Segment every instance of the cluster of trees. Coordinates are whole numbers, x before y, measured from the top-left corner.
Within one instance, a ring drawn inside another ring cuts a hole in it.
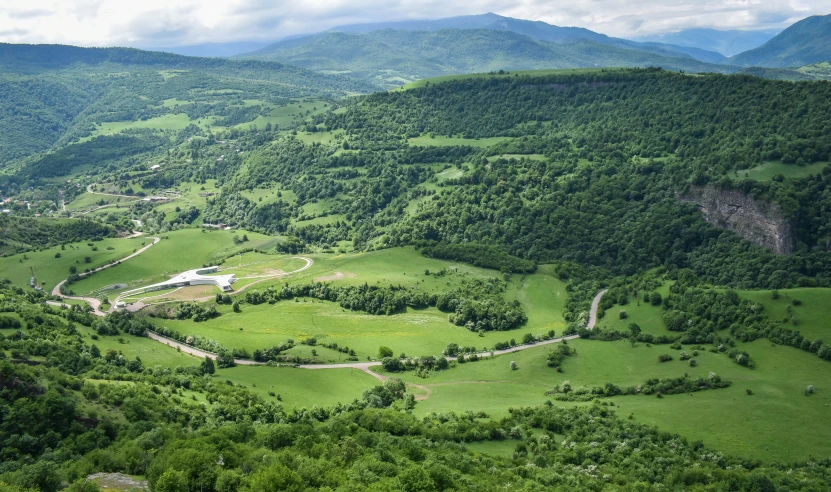
[[[205,321],[220,316],[220,314],[214,305],[205,305],[198,303],[181,303],[176,310],[175,318],[180,320],[191,319],[196,322]]]
[[[567,381],[546,392],[546,395],[553,396],[556,401],[590,401],[596,398],[602,398],[623,395],[634,395],[639,394],[650,395],[654,394],[659,398],[665,395],[681,394],[713,389],[728,388],[732,383],[723,379],[711,371],[707,377],[690,378],[687,374],[677,378],[653,378],[635,386],[622,388],[612,383],[607,383],[603,386],[574,388]]]
[[[494,269],[509,273],[533,273],[536,269],[535,261],[525,260],[514,256],[495,246],[471,243],[459,244],[437,243],[428,243],[420,247],[421,253],[428,257],[459,261],[481,267]]]
[[[0,214],[0,229],[4,233],[0,243],[0,254],[9,255],[28,250],[46,248],[61,244],[74,242],[94,238],[113,237],[117,233],[113,226],[90,220],[45,221],[32,218],[10,216],[6,214]]]
[[[410,288],[392,285],[384,287],[365,284],[360,286],[338,286],[326,283],[298,284],[286,285],[279,290],[268,288],[263,293],[256,290],[246,291],[243,297],[245,302],[254,305],[302,297],[308,297],[340,303],[344,308],[376,315],[389,315],[404,311],[407,307],[414,308],[436,307],[441,311],[450,313],[449,320],[458,326],[463,326],[473,331],[507,330],[519,327],[527,321],[527,317],[518,301],[509,302],[504,300],[499,289],[479,280],[465,282],[463,288],[441,293],[428,293]]]

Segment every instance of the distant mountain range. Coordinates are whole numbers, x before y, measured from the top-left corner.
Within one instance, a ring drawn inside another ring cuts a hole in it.
[[[809,17],[794,24],[761,46],[737,55],[728,60],[731,65],[744,67],[757,66],[773,68],[798,67],[822,62],[831,61],[831,15]]]
[[[736,30],[720,30],[700,28],[688,29],[673,33],[657,34],[633,38],[633,40],[641,42],[653,42],[666,43],[679,46],[697,48],[704,50],[716,52],[727,57],[730,57],[751,49],[757,48],[777,35],[781,30],[748,31]]]
[[[721,54],[696,48],[653,42],[644,43],[611,37],[582,28],[554,26],[543,22],[514,19],[489,13],[481,15],[457,17],[432,21],[413,21],[343,26],[322,33],[280,41],[265,48],[240,56],[281,62],[321,72],[346,74],[387,87],[424,77],[458,73],[547,68],[565,68],[659,66],[672,70],[734,72],[732,67],[717,64],[726,60]]]

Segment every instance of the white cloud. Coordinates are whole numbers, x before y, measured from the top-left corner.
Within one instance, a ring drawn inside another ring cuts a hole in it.
[[[475,0],[462,3],[443,0],[294,0],[30,0],[22,1],[0,0],[0,41],[18,43],[58,43],[88,46],[169,46],[247,40],[273,40],[289,35],[320,31],[342,24],[391,20],[424,19],[492,12],[513,17],[543,21],[558,25],[584,27],[615,36],[630,36],[672,31],[690,27],[711,27],[725,29],[755,29],[783,27],[809,15],[827,14],[831,7],[829,0],[602,0],[586,0],[570,3],[547,0]]]

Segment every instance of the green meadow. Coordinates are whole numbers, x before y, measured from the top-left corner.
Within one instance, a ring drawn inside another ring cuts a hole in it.
[[[452,137],[436,135],[434,137],[428,136],[411,137],[408,141],[410,145],[419,146],[468,146],[480,148],[486,148],[511,139],[511,137],[470,138],[456,137]]]
[[[79,273],[87,269],[93,269],[124,257],[132,253],[134,249],[140,248],[141,240],[131,239],[109,238],[99,241],[86,241],[66,244],[63,249],[58,246],[39,251],[33,251],[0,258],[0,278],[7,278],[17,285],[28,285],[31,275],[30,267],[34,269],[38,282],[45,282],[44,289],[50,291],[56,284],[70,275],[70,267],[74,266]],[[90,262],[86,263],[86,257],[90,257]]]
[[[85,278],[74,284],[71,288],[77,293],[90,293],[114,284],[127,284],[131,287],[162,281],[177,273],[205,265],[243,248],[267,247],[273,243],[274,239],[256,233],[241,231],[225,231],[195,228],[175,231],[163,234],[161,241],[138,256],[128,261]],[[152,240],[148,235],[130,241],[137,248],[141,248],[141,243],[149,244]],[[237,245],[233,240],[234,235],[240,237],[245,233],[250,241]]]
[[[483,336],[448,322],[448,315],[433,308],[412,310],[389,316],[378,316],[349,311],[332,302],[309,299],[286,300],[275,304],[243,305],[241,313],[234,313],[229,306],[218,306],[221,317],[198,323],[188,320],[158,320],[160,324],[187,334],[198,334],[218,341],[226,346],[251,350],[270,347],[288,339],[299,340],[310,337],[316,337],[319,343],[334,343],[354,349],[362,360],[377,356],[379,345],[390,346],[396,354],[423,355],[439,355],[449,343],[481,348],[522,336],[526,333],[541,334],[550,330],[560,333],[566,327],[561,313],[565,297],[564,284],[555,277],[551,268],[544,265],[533,275],[512,277],[506,286],[505,298],[519,300],[525,308],[529,320],[526,326],[510,332],[490,332]],[[366,253],[330,255],[318,254],[306,255],[315,261],[307,270],[283,278],[263,282],[252,289],[263,290],[269,286],[315,282],[354,285],[401,285],[429,292],[439,292],[459,288],[464,280],[502,277],[498,272],[457,263],[423,257],[412,248],[395,248]],[[248,253],[238,258],[231,258],[225,265],[230,273],[243,264],[241,272],[259,270],[270,261],[283,261],[281,270],[290,272],[303,264],[302,260],[281,259],[270,260],[260,253]],[[331,360],[338,361],[342,354],[335,352]],[[435,275],[444,269],[446,274]]]
[[[546,365],[546,355],[550,348],[545,346],[460,365],[450,370],[434,373],[424,380],[411,373],[398,374],[406,381],[428,387],[429,397],[416,405],[416,414],[474,409],[485,411],[493,417],[506,415],[509,407],[534,406],[551,399],[543,393],[568,380],[573,388],[601,386],[608,382],[624,387],[637,385],[651,378],[679,377],[688,374],[692,377],[707,377],[710,371],[733,383],[729,388],[657,398],[653,395],[622,396],[611,398],[619,413],[679,434],[691,440],[703,440],[707,445],[719,450],[766,460],[791,460],[825,456],[831,429],[815,425],[828,417],[831,391],[819,391],[807,397],[802,393],[809,383],[819,388],[831,388],[831,378],[826,361],[789,347],[773,346],[764,340],[741,345],[757,362],[757,367],[751,370],[734,363],[725,354],[699,351],[696,368],[677,358],[680,351],[671,350],[666,346],[631,345],[627,342],[605,342],[576,340],[569,343],[578,351],[576,355],[567,359],[560,374]],[[669,352],[675,359],[661,364],[657,356]],[[508,367],[511,360],[518,362],[518,369],[513,371]],[[692,354],[692,346],[682,348]]]
[[[805,177],[812,174],[818,174],[822,172],[823,168],[829,164],[828,162],[817,162],[805,165],[790,164],[786,164],[776,161],[769,161],[750,169],[742,171],[736,171],[736,176],[761,181],[770,181],[774,176],[781,175],[787,178],[798,178]]]
[[[354,369],[309,370],[288,367],[238,366],[231,369],[219,369],[215,377],[247,386],[267,400],[278,402],[276,395],[281,397],[281,403],[286,409],[297,408],[326,407],[340,402],[347,403],[360,398],[364,390],[381,383],[378,379],[362,371]],[[271,391],[276,396],[270,396]]]
[[[510,71],[502,73],[496,73],[492,72],[484,73],[460,74],[448,75],[417,80],[406,84],[397,90],[405,90],[414,89],[436,84],[447,82],[471,79],[498,77],[502,78],[520,76],[538,76],[555,75],[582,74],[599,72],[603,69],[585,68],[570,68],[566,69],[556,69],[526,70]]]
[[[798,289],[779,290],[779,299],[773,300],[771,291],[742,291],[739,295],[760,303],[764,306],[766,314],[772,319],[782,321],[787,328],[798,331],[810,340],[822,339],[831,341],[831,301],[831,289],[825,288],[798,288]],[[799,305],[793,304],[795,299]]]

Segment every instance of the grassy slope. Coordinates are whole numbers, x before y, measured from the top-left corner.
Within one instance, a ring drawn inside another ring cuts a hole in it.
[[[660,398],[643,395],[612,398],[623,416],[633,413],[635,418],[692,439],[701,439],[716,449],[758,458],[788,460],[827,456],[826,442],[831,436],[831,428],[816,426],[826,418],[831,391],[819,391],[808,398],[802,392],[808,383],[820,388],[831,388],[831,374],[825,361],[788,347],[772,347],[764,340],[743,345],[759,365],[754,371],[737,365],[722,354],[700,352],[697,358],[699,365],[693,369],[678,359],[677,352],[664,347],[640,345],[632,347],[626,342],[603,342],[578,340],[571,343],[579,353],[565,362],[564,373],[558,373],[544,364],[548,348],[544,347],[463,365],[425,379],[409,374],[404,375],[405,380],[427,386],[433,394],[415,408],[418,414],[474,409],[483,410],[496,417],[506,414],[508,407],[539,405],[546,401],[545,391],[567,380],[575,387],[600,386],[608,382],[623,386],[636,385],[651,377],[677,377],[687,373],[694,377],[706,377],[710,370],[733,382],[731,388]],[[676,357],[672,362],[659,363],[656,356],[669,351]],[[512,359],[518,363],[519,369],[511,372],[508,364]],[[754,394],[748,397],[745,389],[751,389]]]
[[[359,370],[347,369],[323,370],[307,370],[283,367],[247,366],[217,371],[216,377],[246,385],[266,399],[276,400],[267,393],[272,392],[281,396],[283,406],[287,409],[316,406],[321,407],[330,406],[340,402],[348,402],[360,397],[363,391],[381,383],[379,380]]]
[[[435,309],[413,310],[391,316],[375,316],[347,311],[335,303],[314,300],[286,301],[273,305],[243,306],[243,313],[233,313],[229,307],[220,307],[223,317],[200,323],[167,320],[162,323],[183,333],[198,333],[232,347],[252,349],[269,347],[290,338],[296,341],[313,335],[320,343],[337,343],[355,349],[362,360],[369,356],[375,357],[380,345],[390,346],[396,353],[415,355],[439,354],[448,343],[480,347],[491,346],[496,342],[520,337],[527,332],[538,334],[553,329],[559,333],[565,326],[561,313],[565,295],[564,286],[545,266],[538,273],[527,277],[514,276],[508,285],[506,297],[520,299],[530,319],[525,327],[509,332],[489,333],[483,337],[448,322],[448,315]],[[285,280],[291,283],[307,283],[313,281],[326,281],[338,284],[402,285],[415,286],[427,292],[440,292],[458,287],[464,279],[500,276],[498,272],[436,259],[425,258],[411,248],[395,248],[368,253],[333,255],[309,255],[316,261],[311,268]],[[456,269],[456,273],[443,276],[425,275],[425,269],[435,273],[443,268]],[[259,289],[282,284],[283,280],[262,283]],[[239,260],[229,260],[230,267]]]
[[[775,176],[780,174],[787,178],[798,178],[805,177],[812,174],[819,174],[829,162],[818,162],[801,166],[793,164],[786,164],[770,161],[745,171],[737,171],[737,176],[751,179],[759,181],[769,181]]]
[[[234,235],[241,236],[244,232],[220,231],[216,230],[203,232],[199,229],[183,229],[165,234],[170,239],[164,239],[141,255],[115,267],[105,270],[80,281],[73,285],[73,290],[77,293],[91,292],[116,283],[145,282],[160,282],[173,274],[199,267],[234,250],[266,244],[272,240],[268,236],[247,232],[250,241],[239,246],[235,245],[232,240]],[[147,237],[139,239],[141,241],[150,241]]]
[[[780,290],[780,299],[774,301],[771,296],[772,291],[749,291],[741,292],[742,296],[760,303],[764,305],[766,314],[774,320],[781,320],[792,317],[787,312],[789,306],[799,322],[798,326],[788,322],[784,326],[798,331],[809,339],[814,340],[818,338],[831,342],[831,327],[828,322],[831,311],[829,300],[831,296],[831,289],[823,288],[812,289],[808,288]],[[792,305],[793,298],[802,301],[802,305],[796,306]]]
[[[16,285],[27,285],[31,276],[30,267],[34,267],[38,281],[47,282],[45,286],[49,291],[60,281],[69,276],[69,267],[74,265],[81,273],[87,268],[92,269],[131,254],[133,250],[140,247],[141,240],[129,239],[105,239],[101,241],[91,242],[99,251],[92,251],[92,247],[88,246],[88,242],[69,243],[63,251],[59,246],[40,251],[31,252],[0,258],[0,277],[9,278]],[[84,262],[84,256],[89,256],[92,260],[90,264]],[[54,258],[57,253],[61,253],[61,258]],[[29,259],[22,259],[25,255]]]

